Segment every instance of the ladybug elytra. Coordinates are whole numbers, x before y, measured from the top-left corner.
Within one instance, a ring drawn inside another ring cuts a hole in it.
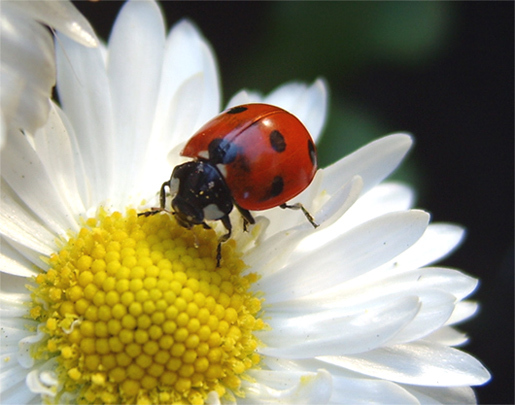
[[[266,104],[248,104],[230,108],[208,122],[191,137],[180,154],[193,159],[175,167],[169,180],[163,183],[160,192],[160,209],[142,215],[148,215],[165,209],[167,186],[170,192],[172,209],[178,223],[188,229],[197,224],[209,228],[205,221],[221,221],[228,232],[219,238],[217,253],[217,267],[221,259],[221,244],[230,238],[232,227],[229,215],[235,206],[243,216],[245,229],[255,221],[250,211],[259,211],[275,207],[301,209],[314,228],[318,226],[314,219],[301,204],[285,204],[309,186],[317,170],[317,158],[315,145],[308,131],[297,118],[285,110]]]

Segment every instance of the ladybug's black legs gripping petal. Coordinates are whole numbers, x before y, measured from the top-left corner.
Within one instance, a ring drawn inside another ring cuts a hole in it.
[[[165,188],[168,186],[170,189],[170,179],[162,184],[160,191],[160,206],[161,210],[165,210],[166,198],[166,193]]]
[[[242,216],[244,221],[243,226],[244,227],[244,231],[247,232],[249,223],[250,224],[255,224],[255,220],[250,212],[250,211],[247,210],[235,204],[238,210]]]
[[[297,203],[289,205],[284,203],[280,205],[281,208],[286,209],[302,210],[302,211],[307,219],[311,224],[316,229],[319,225],[315,220],[313,216],[309,213],[301,203]]]
[[[152,209],[152,210],[139,213],[138,212],[138,217],[142,216],[147,217],[152,216],[150,215],[154,215],[162,210],[158,209]]]
[[[218,241],[217,249],[217,253],[216,260],[217,258],[217,263],[216,267],[220,267],[221,257],[222,257],[221,252],[221,248],[222,244],[230,238],[232,231],[232,225],[230,221],[230,219],[228,215],[223,216],[225,217],[220,218],[220,219],[227,230],[228,232],[220,237]]]

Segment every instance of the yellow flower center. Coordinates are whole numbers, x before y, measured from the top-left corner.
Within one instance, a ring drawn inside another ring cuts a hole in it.
[[[249,287],[257,278],[255,274],[242,275],[245,265],[236,252],[232,241],[223,244],[222,267],[217,269],[215,259],[217,240],[216,232],[198,227],[188,230],[178,226],[172,216],[163,213],[139,218],[134,210],[129,210],[125,216],[117,212],[110,215],[101,210],[96,218],[89,218],[77,236],[69,239],[60,251],[49,258],[49,271],[36,276],[37,287],[33,288],[32,318],[41,322],[49,338],[35,350],[34,356],[39,358],[55,356],[58,363],[57,372],[59,383],[55,398],[46,398],[48,402],[59,403],[71,397],[75,403],[137,404],[204,403],[209,392],[216,391],[219,395],[242,394],[238,390],[245,371],[259,363],[260,359],[256,351],[258,342],[253,333],[266,326],[260,318],[261,301],[249,292]]]

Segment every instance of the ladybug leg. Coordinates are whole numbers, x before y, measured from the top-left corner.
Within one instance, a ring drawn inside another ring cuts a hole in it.
[[[284,203],[280,205],[281,208],[286,209],[302,210],[302,211],[307,219],[311,224],[316,229],[319,225],[315,220],[313,216],[309,213],[301,203],[297,203],[289,205]]]
[[[160,210],[164,210],[165,209],[166,199],[166,193],[165,189],[167,185],[170,189],[170,179],[162,184],[160,191]]]
[[[251,224],[255,224],[255,220],[252,215],[249,211],[237,205],[236,206],[243,218],[243,227],[245,232],[249,231],[248,230],[248,225]]]
[[[143,216],[147,217],[155,214],[162,211],[165,211],[166,197],[166,193],[165,189],[167,186],[170,187],[170,180],[163,183],[160,190],[160,207],[158,208],[154,208],[154,207],[149,211],[143,212],[138,214],[138,216]]]
[[[227,230],[227,233],[221,236],[218,241],[217,249],[217,253],[216,257],[217,263],[216,267],[220,267],[221,257],[222,259],[221,249],[222,243],[226,242],[230,237],[232,232],[232,225],[230,221],[228,214],[220,219]]]
[[[148,217],[157,213],[160,210],[156,210],[152,209],[153,210],[138,213],[137,215],[138,217],[141,216]]]

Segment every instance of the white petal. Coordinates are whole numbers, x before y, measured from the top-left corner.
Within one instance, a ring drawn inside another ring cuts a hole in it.
[[[264,357],[262,359],[263,366],[275,371],[302,372],[309,371],[314,372],[321,369],[327,370],[333,377],[333,392],[330,403],[338,404],[367,402],[383,404],[410,403],[419,404],[412,394],[412,388],[420,388],[417,386],[407,386],[390,381],[366,376],[358,372],[353,371],[325,361],[326,357],[323,356],[318,358],[290,360],[288,359]],[[376,397],[380,398],[381,392],[384,394],[384,400],[371,401],[366,402],[369,393],[371,398]],[[398,401],[392,399],[398,397]],[[366,390],[367,387],[370,391]]]
[[[169,176],[175,166],[184,162],[184,158],[179,155],[185,143],[176,143],[178,139],[183,139],[185,134],[193,134],[200,112],[197,108],[202,102],[205,92],[205,78],[203,73],[198,73],[188,78],[175,92],[169,106],[169,110],[164,121],[160,123],[160,130],[156,133],[157,137],[150,141],[150,147],[144,161],[152,163],[145,166],[139,174],[139,184],[143,184],[140,191],[150,193],[155,193]]]
[[[274,404],[278,403],[287,404],[323,404],[328,402],[332,391],[332,377],[326,370],[320,370],[316,373],[302,373],[284,372],[261,370],[253,370],[248,374],[256,380],[256,382],[242,381],[242,387],[245,391],[245,398],[238,399],[238,403],[258,404]]]
[[[229,101],[226,106],[226,108],[230,108],[236,106],[244,104],[257,103],[263,103],[263,97],[261,93],[244,89],[235,94]]]
[[[413,244],[423,233],[427,225],[429,216],[420,210],[387,214],[353,229],[319,249],[316,254],[300,255],[296,261],[289,264],[280,271],[270,275],[266,274],[256,283],[258,289],[267,292],[267,303],[273,303],[288,300],[324,290],[359,276],[388,261]]]
[[[11,405],[16,405],[25,404],[36,405],[41,404],[41,397],[37,395],[27,388],[26,384],[25,379],[27,372],[26,370],[20,368],[16,373],[20,377],[23,379],[20,382],[9,389],[4,391],[2,389],[2,404]]]
[[[85,208],[90,206],[91,196],[91,190],[88,175],[90,168],[86,168],[84,164],[83,157],[75,131],[67,116],[61,108],[52,102],[52,108],[58,116],[56,118],[58,127],[62,134],[66,147],[63,148],[63,145],[57,149],[67,154],[71,152],[71,156],[63,156],[63,160],[71,160],[68,164],[68,168],[65,170],[70,170],[74,178],[67,177],[66,186],[62,188],[70,195],[63,199],[68,202],[71,207],[80,207],[75,209],[78,215],[83,215]],[[51,128],[44,128],[51,135],[52,133]],[[73,194],[70,190],[76,190]],[[46,127],[50,126],[48,122]],[[74,163],[71,169],[71,163]]]
[[[385,294],[390,294],[409,293],[428,290],[444,291],[453,295],[458,300],[470,294],[477,287],[477,280],[466,275],[456,270],[441,268],[425,268],[412,270],[399,273],[395,273],[395,264],[391,267],[388,265],[379,267],[373,271],[358,279],[351,281],[340,287],[336,287],[324,295],[327,297],[335,297],[344,294],[348,297],[353,296],[359,297],[364,295],[363,291],[369,296],[376,297]]]
[[[47,174],[57,192],[61,201],[66,204],[68,212],[75,218],[84,213],[85,208],[80,196],[75,175],[76,167],[72,145],[68,132],[59,114],[58,107],[52,104],[48,121],[36,134],[34,138],[34,144],[35,150],[41,160]]]
[[[0,260],[1,276],[7,275],[11,275],[19,277],[28,277],[36,275],[37,272],[34,268],[34,264],[23,256],[20,252],[16,251],[3,237],[0,241]]]
[[[343,290],[349,293],[358,295],[360,291],[372,296],[378,296],[384,293],[396,293],[421,291],[430,289],[444,291],[449,293],[459,300],[470,294],[477,286],[477,280],[457,270],[442,268],[425,268],[412,270],[398,274],[392,271],[385,271],[385,268],[382,267],[366,277],[345,286],[337,292],[341,294]]]
[[[406,134],[394,134],[379,139],[372,142],[324,169],[326,173],[324,188],[331,196],[338,186],[347,182],[352,178],[357,175],[362,177],[364,185],[363,193],[365,193],[389,175],[400,163],[412,145],[412,138]]]
[[[3,293],[0,297],[0,313],[1,317],[5,320],[9,317],[21,317],[26,316],[27,312],[27,308],[26,303],[30,301],[30,295],[26,293],[16,293],[16,291],[11,291],[8,294],[3,288],[4,286],[2,285],[2,289]],[[13,277],[2,273],[1,278],[3,284],[6,277]],[[20,326],[27,332],[28,332],[24,326],[23,326],[25,322],[21,321]],[[27,282],[25,279],[24,281],[25,285]]]
[[[45,169],[36,152],[30,144],[27,137],[19,136],[10,137],[1,153],[1,168],[2,176],[17,195],[54,233],[63,235],[70,229],[78,229],[75,216],[62,201],[51,179]]]
[[[2,341],[3,342],[13,341],[17,343],[24,338],[30,333],[23,327],[28,324],[21,319],[15,319],[15,323],[19,324],[18,329],[12,321],[10,326],[8,321],[7,323],[5,318],[3,322],[1,330],[0,330]]]
[[[333,376],[334,385],[333,393],[330,403],[337,404],[418,404],[416,398],[407,390],[398,384],[388,381],[375,379],[353,378],[345,378]]]
[[[476,288],[478,284],[478,280],[459,271],[445,268],[428,267],[426,268],[420,269],[420,279],[417,281],[423,284],[425,288],[434,288],[443,290],[453,294],[456,300],[461,300],[471,294]]]
[[[359,308],[372,305],[375,300],[386,302],[393,297],[406,297],[417,296],[421,303],[421,309],[414,320],[389,342],[388,345],[413,341],[428,336],[448,322],[454,312],[455,314],[456,296],[460,297],[464,291],[467,295],[473,289],[477,281],[455,270],[443,269],[433,269],[427,268],[391,277],[381,278],[376,271],[332,289],[307,296],[302,299],[273,304],[273,311],[286,311],[290,313],[312,313],[323,308]]]
[[[32,300],[27,288],[28,279],[1,273],[0,277],[2,282],[7,278],[7,282],[12,282],[12,280],[23,280],[25,284],[24,292],[8,291],[2,286],[2,298],[0,298],[0,303],[2,306],[0,309],[3,324],[10,327],[21,330],[26,336],[33,334],[33,330],[41,323],[33,320],[28,317],[28,303]],[[19,339],[17,339],[15,344],[19,344]],[[33,282],[29,283],[33,286]]]
[[[315,212],[316,218],[320,223],[321,229],[328,227],[341,217],[357,200],[362,190],[363,184],[362,178],[359,176],[355,176],[350,182],[344,185],[332,195],[329,199],[320,209]]]
[[[392,212],[406,210],[412,208],[414,197],[414,193],[412,189],[404,185],[388,182],[379,184],[363,195],[359,199],[349,210],[347,215],[340,219],[337,225],[341,232],[354,227],[373,218],[378,217],[387,213]],[[324,169],[319,170],[324,172]]]
[[[33,270],[30,276],[36,275],[39,269],[47,269],[48,265],[45,260],[45,256],[43,256],[36,250],[34,250],[23,241],[23,243],[19,243],[13,240],[1,237],[3,238],[0,242],[4,242],[21,255],[27,260],[33,264],[28,267]],[[58,249],[56,245],[52,251],[53,253]],[[11,273],[17,275],[19,274],[14,271]],[[6,251],[2,247],[2,252]],[[10,269],[15,271],[15,267]],[[11,256],[11,258],[16,257],[18,256]],[[25,262],[19,262],[23,264]]]
[[[307,83],[295,81],[283,84],[276,88],[274,90],[264,97],[263,102],[269,104],[278,106],[288,111],[292,111],[298,100],[303,97],[306,92],[308,88],[306,84]]]
[[[145,162],[152,162],[145,171],[147,178],[158,173],[163,177],[158,178],[157,190],[176,164],[182,163],[180,153],[184,146],[183,143],[176,144],[178,139],[184,138],[185,134],[193,134],[194,130],[194,126],[198,118],[199,111],[195,108],[201,101],[200,99],[203,92],[205,78],[201,72],[185,80],[179,88],[175,90],[174,97],[170,100],[169,109],[161,125],[160,130],[156,133],[157,137],[150,141],[150,146]]]
[[[410,386],[405,388],[417,398],[420,404],[454,404],[458,405],[473,404],[477,403],[476,397],[472,388],[468,387],[426,387],[420,386],[414,387]]]
[[[409,344],[383,348],[360,354],[340,357],[330,356],[320,357],[325,361],[367,375],[392,381],[416,385],[443,386],[482,385],[490,379],[490,374],[475,358],[459,350],[443,346],[420,342],[415,342]]]
[[[446,324],[448,325],[452,325],[460,323],[476,314],[479,308],[479,304],[475,302],[469,301],[461,301],[456,304],[455,310],[449,319]]]
[[[355,185],[352,190],[348,200],[341,204],[340,210],[333,214],[330,220],[324,213],[326,207],[331,206],[331,200],[334,200],[334,204],[338,204],[337,198],[337,194],[342,192],[343,189],[337,192],[317,211],[313,210],[316,221],[321,225],[313,235],[310,235],[300,244],[298,249],[314,250],[349,230],[369,220],[391,212],[406,210],[410,208],[413,197],[413,193],[410,188],[394,183],[381,184],[375,187],[363,196],[353,194],[362,192],[363,183],[360,176],[356,176],[353,180],[359,178],[359,188]],[[319,189],[317,182],[324,174],[324,169],[318,171],[312,184],[315,189]],[[313,205],[318,206],[318,200],[315,199]],[[325,191],[322,191],[320,195],[325,195]],[[350,208],[345,205],[351,204]]]
[[[85,205],[96,207],[107,199],[112,196],[115,167],[114,157],[117,152],[114,146],[114,126],[110,92],[101,47],[91,49],[85,48],[63,36],[58,36],[58,44],[56,48],[57,70],[58,75],[57,86],[62,107],[74,129],[79,145],[82,160],[87,171],[88,179],[91,185],[91,200]]]
[[[7,128],[6,123],[4,117],[4,112],[2,111],[0,111],[0,150],[2,149],[4,144],[7,132]]]
[[[7,310],[2,313],[6,316],[2,320],[2,325],[9,329],[18,331],[22,335],[25,337],[32,336],[36,327],[40,326],[39,322],[32,320],[26,317],[27,313],[27,308],[23,317],[17,316],[17,311],[11,311]],[[18,306],[18,301],[21,297],[28,298],[28,294],[7,294],[14,296],[14,299],[3,299],[2,302],[6,304],[13,302]],[[13,339],[11,335],[7,335],[3,337],[8,341],[13,341],[18,346],[21,340],[17,337]],[[25,305],[28,303],[25,301]]]
[[[301,314],[309,314],[326,309],[348,308],[349,313],[362,309],[366,310],[375,305],[381,305],[395,299],[405,298],[416,296],[423,306],[414,320],[394,338],[393,342],[400,342],[411,341],[430,334],[447,323],[455,310],[455,294],[462,290],[467,290],[475,280],[455,270],[441,269],[420,269],[400,275],[382,278],[375,271],[330,289],[312,294],[299,299],[274,303],[267,311],[272,314],[281,313],[292,315]]]
[[[312,232],[312,229],[301,229],[296,228],[276,233],[273,237],[268,238],[262,243],[258,243],[256,247],[250,251],[246,253],[245,260],[246,264],[255,272],[259,274],[272,274],[283,267],[283,265],[291,258],[291,253],[296,247],[299,242]],[[254,284],[252,288],[263,291],[261,285]],[[263,222],[260,217],[256,217],[256,221]],[[269,218],[262,218],[266,220]]]
[[[143,161],[152,127],[159,87],[165,40],[164,24],[161,13],[156,3],[148,1],[129,1],[123,6],[117,18],[109,40],[107,69],[116,130],[114,134],[116,152],[113,157],[115,161],[115,189],[113,194],[119,202],[126,201]]]
[[[32,133],[45,122],[48,112],[50,91],[55,81],[54,47],[50,32],[34,20],[40,21],[51,27],[62,31],[89,46],[95,46],[97,41],[89,24],[70,2],[42,1],[29,2],[13,1],[4,1],[2,5],[2,84],[2,108],[4,116],[9,126],[16,129],[20,127]]]
[[[420,307],[419,301],[415,296],[387,301],[382,305],[371,306],[351,315],[347,315],[346,307],[341,315],[338,310],[325,311],[297,317],[285,316],[270,311],[271,320],[268,322],[273,330],[257,334],[266,346],[259,350],[262,354],[273,357],[286,358],[305,358],[326,355],[339,355],[351,353],[358,353],[374,349],[386,342],[415,317]]]
[[[48,338],[47,333],[43,332],[42,329],[44,325],[40,324],[37,329],[36,335],[32,334],[20,340],[19,343],[18,360],[21,366],[27,368],[31,368],[35,364],[35,360],[33,356],[33,345],[42,341]]]
[[[193,100],[195,104],[187,104],[190,114],[195,113],[193,117],[173,116],[177,121],[192,120],[187,124],[192,128],[183,133],[175,135],[171,141],[175,144],[185,141],[201,126],[220,112],[220,94],[218,73],[214,55],[209,45],[194,25],[189,20],[182,20],[173,27],[166,41],[166,46],[162,68],[162,80],[157,107],[155,132],[160,136],[170,137],[170,134],[161,132],[165,121],[169,120],[170,106],[176,97],[176,93],[185,82],[194,76],[202,77],[202,85],[194,94]]]
[[[2,2],[2,12],[0,16],[1,59],[1,78],[0,89],[2,114],[8,129],[17,130],[21,128],[31,133],[45,123],[50,106],[49,101],[51,90],[55,82],[55,69],[53,41],[50,32],[43,26],[6,5],[15,3]]]
[[[437,343],[442,345],[451,346],[459,346],[464,344],[468,342],[468,338],[466,334],[457,330],[452,327],[446,326],[440,328],[434,332],[430,335],[424,337],[424,340],[433,343]]]
[[[309,88],[303,83],[293,82],[281,86],[264,98],[263,102],[269,104],[278,106],[292,113],[304,124],[315,141],[317,142],[326,119],[328,104],[328,94],[326,82],[321,79],[317,79]]]
[[[26,387],[27,386],[23,387],[25,379],[28,371],[18,366],[16,367],[6,368],[2,367],[0,374],[0,383],[2,391],[2,403],[19,404],[21,402],[15,402],[14,399],[19,397],[13,392],[8,392],[14,387],[23,392],[27,391]],[[6,360],[2,359],[3,363]],[[13,362],[15,366],[17,365]]]
[[[74,6],[71,2],[67,1],[39,0],[41,1],[26,2],[16,1],[8,2],[4,2],[3,6],[7,4],[14,9],[61,32],[69,37],[85,46],[93,47],[98,45],[98,40],[91,26],[88,21]]]
[[[336,226],[331,226],[352,207],[359,197],[363,185],[361,177],[357,176],[351,180],[351,182],[344,185],[322,205],[322,207],[314,213],[315,219],[320,226],[317,230],[302,240],[297,249],[298,252],[313,252],[320,247],[338,237],[342,233],[340,227]]]
[[[440,260],[445,257],[458,247],[464,238],[465,232],[463,228],[457,225],[442,223],[433,223],[429,225],[424,234],[416,244],[396,258],[396,264],[398,271],[404,268],[409,269],[417,267],[422,267]]]
[[[422,338],[441,328],[449,318],[454,309],[455,297],[451,294],[436,290],[427,290],[423,291],[413,291],[413,294],[416,294],[421,303],[421,307],[414,320],[397,334],[388,344],[390,345],[414,341]]]

